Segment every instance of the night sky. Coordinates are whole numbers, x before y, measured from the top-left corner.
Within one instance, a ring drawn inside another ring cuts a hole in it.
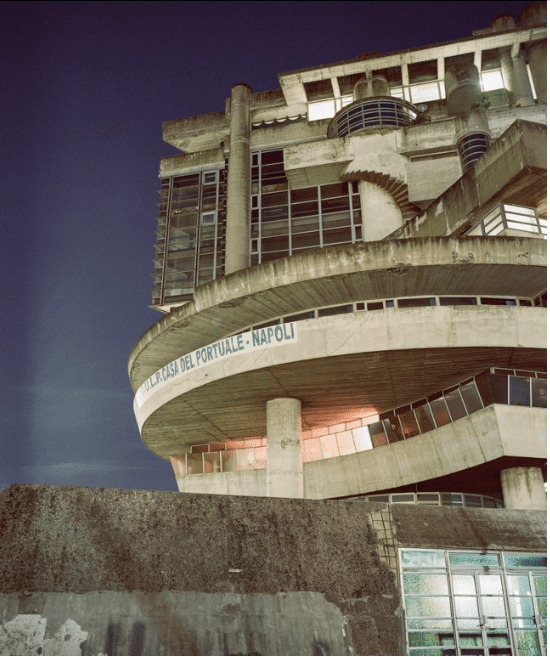
[[[161,121],[222,110],[233,83],[247,82],[255,92],[274,88],[277,73],[353,58],[369,50],[381,53],[471,36],[472,30],[484,28],[501,12],[518,16],[525,2],[35,2],[3,2],[1,6],[2,170],[2,310],[0,490],[13,483],[73,485],[177,491],[171,466],[149,452],[142,444],[132,410],[133,394],[127,377],[127,359],[134,343],[162,314],[150,309],[156,221],[158,159],[178,152],[162,141]]]

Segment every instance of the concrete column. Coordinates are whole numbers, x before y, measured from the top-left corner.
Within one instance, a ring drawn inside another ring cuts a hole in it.
[[[547,104],[547,49],[546,40],[540,40],[532,43],[526,44],[527,55],[530,68],[537,97],[538,104]],[[519,26],[523,29],[528,29],[540,26],[545,25],[547,20],[547,2],[537,1],[529,4],[522,10],[519,16]]]
[[[470,111],[474,106],[479,104],[481,97],[480,81],[478,69],[475,65],[469,66],[451,66],[445,71],[445,85],[447,101],[447,110],[449,115],[452,116]]]
[[[277,398],[267,402],[267,497],[303,498],[303,469],[300,446],[301,436],[301,403],[298,399],[286,398]]]
[[[359,183],[359,190],[362,216],[363,236],[363,241],[367,242],[381,240],[401,226],[403,223],[402,213],[400,208],[390,193],[374,183],[361,180]]]
[[[525,59],[521,51],[517,57],[512,58],[513,72],[513,78],[514,100],[517,105],[522,107],[534,105],[534,99],[527,71],[527,67]]]
[[[229,274],[249,267],[249,246],[250,242],[249,229],[250,185],[251,170],[250,159],[250,134],[251,130],[250,111],[250,102],[251,88],[245,84],[237,84],[231,88],[230,143],[227,191],[227,221],[225,267],[225,273]]]
[[[500,476],[505,508],[536,510],[546,510],[547,503],[543,477],[541,468],[536,467],[514,467],[501,471]]]
[[[527,47],[528,62],[530,67],[537,98],[538,104],[547,105],[547,46],[546,42],[539,42],[531,46]]]

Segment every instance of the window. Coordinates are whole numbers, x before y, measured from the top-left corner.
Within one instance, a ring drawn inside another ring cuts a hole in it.
[[[402,588],[406,618],[408,650],[410,655],[545,655],[546,619],[546,555],[436,550],[415,550],[401,549]]]

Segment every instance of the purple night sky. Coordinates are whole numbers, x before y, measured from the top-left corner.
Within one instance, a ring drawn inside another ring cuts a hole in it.
[[[56,484],[177,491],[171,466],[149,452],[142,444],[132,410],[133,394],[127,378],[127,359],[135,341],[162,315],[149,308],[158,182],[158,159],[178,152],[162,141],[161,121],[221,110],[233,84],[246,81],[255,92],[272,89],[278,73],[353,58],[369,50],[382,53],[472,36],[472,30],[484,28],[500,13],[512,13],[516,19],[527,2],[120,2],[7,2],[1,4],[3,156],[2,179],[4,184],[2,256],[3,280],[0,476],[0,491],[12,483]]]

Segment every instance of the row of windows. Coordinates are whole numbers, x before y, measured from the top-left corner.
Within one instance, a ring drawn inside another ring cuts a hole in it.
[[[454,296],[431,296],[396,298],[368,301],[317,308],[275,318],[269,320],[253,326],[243,328],[240,332],[268,327],[289,322],[326,317],[335,315],[395,308],[403,309],[407,308],[449,306],[477,306],[481,305],[514,306],[530,307],[535,306],[546,306],[546,294],[537,299],[514,297]]]
[[[448,550],[420,550],[400,549],[401,587],[406,618],[408,653],[414,655],[546,655],[547,604],[546,554],[488,552],[463,552]]]
[[[217,170],[161,179],[157,237],[154,265],[152,299],[153,306],[192,298],[194,287],[223,275],[225,247],[225,170]]]
[[[368,450],[408,439],[444,426],[495,403],[546,408],[547,404],[547,389],[546,372],[516,371],[512,374],[499,374],[508,371],[497,369],[492,372],[485,372],[460,384],[421,400],[351,423],[354,428],[335,427],[334,433],[306,432],[302,435],[301,448],[303,462],[321,460]],[[211,445],[194,445],[191,454],[173,455],[172,461],[176,474],[196,474],[265,468],[267,455],[266,437],[259,437],[245,440]]]
[[[444,80],[433,80],[407,85],[396,85],[390,81],[390,93],[392,97],[404,100],[415,105],[445,99],[446,96]],[[352,103],[354,99],[352,90],[337,97],[330,97],[320,98],[310,94],[308,98],[308,120],[313,121],[331,118],[344,107]],[[501,68],[480,72],[480,90],[489,96],[492,106],[496,107],[507,103],[507,96]],[[529,66],[527,70],[533,94],[536,97]],[[498,95],[499,91],[503,98]]]
[[[508,229],[541,234],[546,237],[547,233],[547,218],[539,216],[535,208],[502,203],[499,203],[480,220],[469,229],[465,234],[474,236],[479,235],[496,236]]]
[[[492,497],[479,495],[450,492],[434,492],[412,493],[401,493],[385,494],[365,495],[346,499],[353,502],[369,502],[399,504],[409,504],[451,506],[455,506],[475,508],[502,508],[503,504],[502,500]]]

